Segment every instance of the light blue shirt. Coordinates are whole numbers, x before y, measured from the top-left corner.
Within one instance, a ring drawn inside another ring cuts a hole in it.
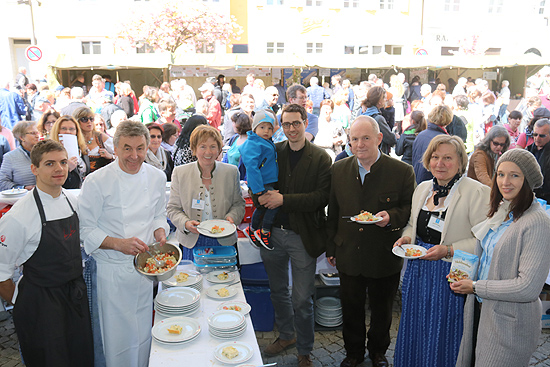
[[[494,249],[496,245],[502,236],[508,228],[512,223],[514,218],[512,213],[509,213],[509,219],[501,224],[496,230],[490,229],[481,242],[481,246],[483,250],[482,256],[481,256],[479,269],[478,274],[478,280],[487,280]],[[483,300],[478,296],[476,296],[479,303]]]
[[[370,171],[363,167],[359,159],[357,159],[358,164],[359,168],[359,174],[361,179],[361,183],[365,182],[364,181],[365,176],[369,173],[370,173]],[[377,162],[379,159],[381,155],[381,153],[382,152],[378,151],[378,155],[374,163],[373,164]]]

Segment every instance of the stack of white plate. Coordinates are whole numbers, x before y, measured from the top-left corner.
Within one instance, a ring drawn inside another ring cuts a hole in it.
[[[192,341],[197,338],[201,330],[199,322],[197,320],[187,317],[183,317],[173,317],[162,320],[156,324],[152,329],[152,337],[158,342],[163,344],[174,345],[181,344]],[[169,333],[168,329],[175,325],[181,326],[182,330],[180,334]]]
[[[200,292],[195,289],[187,287],[173,287],[159,293],[154,300],[154,307],[156,312],[163,316],[171,317],[175,316],[188,315],[192,314],[198,310],[200,306]]]
[[[177,271],[172,277],[167,280],[162,282],[165,289],[175,287],[187,287],[195,289],[200,292],[201,292],[203,288],[202,285],[202,281],[203,277],[201,273],[186,271]],[[177,282],[176,277],[179,273],[184,273],[188,274],[188,279],[184,282]]]
[[[221,310],[211,315],[208,319],[209,331],[211,336],[224,339],[232,339],[241,336],[246,330],[247,325],[244,316],[240,312],[229,310]]]
[[[335,327],[341,325],[343,321],[342,316],[342,309],[341,304],[339,298],[331,297],[324,297],[316,300],[315,315],[315,320],[319,325],[327,327]]]

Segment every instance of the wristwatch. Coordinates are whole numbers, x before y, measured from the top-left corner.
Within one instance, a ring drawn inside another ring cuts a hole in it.
[[[446,245],[447,249],[447,255],[444,257],[447,259],[451,259],[452,257],[451,251],[452,247],[452,245]]]
[[[473,294],[476,295],[477,295],[476,290],[476,283],[478,282],[474,281],[472,282]]]

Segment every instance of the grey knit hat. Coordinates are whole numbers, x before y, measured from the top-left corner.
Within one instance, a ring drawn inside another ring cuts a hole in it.
[[[526,179],[531,189],[537,188],[543,185],[543,176],[540,167],[533,154],[526,150],[519,148],[515,148],[505,152],[499,159],[497,165],[497,169],[502,162],[510,161],[516,164],[520,168]]]
[[[268,122],[272,124],[275,129],[275,124],[277,120],[272,110],[268,109],[264,109],[256,112],[253,119],[252,127],[252,131],[254,131],[259,124],[263,122]]]

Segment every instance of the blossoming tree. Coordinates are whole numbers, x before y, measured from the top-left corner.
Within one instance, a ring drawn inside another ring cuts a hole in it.
[[[140,48],[148,45],[154,49],[170,52],[173,63],[175,52],[179,47],[184,45],[199,52],[205,47],[210,52],[213,48],[214,43],[229,44],[234,40],[238,40],[243,28],[237,24],[235,17],[218,13],[199,0],[164,0],[157,5],[148,7],[129,16],[127,21],[122,24],[117,36],[116,44],[122,49],[135,48]]]

